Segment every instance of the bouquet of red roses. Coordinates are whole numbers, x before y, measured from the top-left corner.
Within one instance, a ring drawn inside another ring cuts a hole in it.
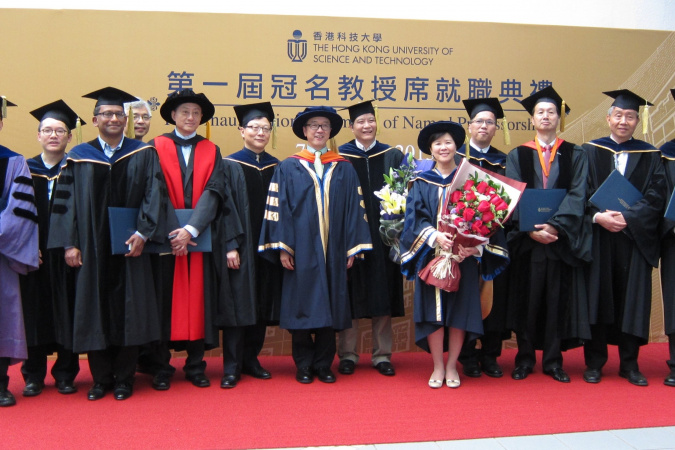
[[[470,164],[467,160],[463,159],[448,190],[451,194],[446,197],[438,221],[437,230],[452,234],[452,249],[448,251],[437,248],[435,258],[418,274],[423,281],[447,292],[454,292],[458,291],[461,274],[459,267],[459,246],[472,247],[488,243],[490,236],[500,228],[514,210],[526,185],[522,183]]]

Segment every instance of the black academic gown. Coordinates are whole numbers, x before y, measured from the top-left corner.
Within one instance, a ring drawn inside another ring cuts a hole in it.
[[[660,153],[649,143],[634,139],[618,144],[608,137],[583,144],[589,159],[589,198],[615,168],[615,153],[622,151],[630,151],[624,175],[644,196],[640,201],[623,212],[627,225],[622,232],[612,233],[593,223],[593,258],[588,283],[590,320],[592,325],[598,324],[611,325],[608,336],[608,343],[618,344],[618,331],[637,337],[643,345],[648,342],[651,307],[652,285],[652,267],[657,267],[660,252],[658,227],[661,220],[666,192],[665,172]],[[589,203],[588,213],[591,218],[600,211]]]
[[[363,261],[357,261],[348,272],[349,291],[353,318],[368,318],[382,316],[399,317],[405,315],[403,296],[403,282],[399,266],[389,259],[390,248],[383,243],[379,233],[380,221],[380,200],[372,193],[383,188],[384,182],[383,174],[389,174],[391,168],[398,170],[405,156],[399,149],[379,142],[367,152],[361,151],[353,140],[339,147],[340,154],[350,161],[358,174],[360,184],[363,190],[363,195],[373,247],[373,251],[365,254]]]
[[[201,231],[212,225],[212,248],[219,245],[222,239],[229,240],[230,236],[220,236],[216,230],[222,229],[236,233],[233,227],[219,224],[220,220],[229,221],[228,197],[224,176],[221,168],[222,158],[219,147],[216,145],[215,165],[212,173],[198,201],[194,202],[192,198],[193,190],[193,172],[196,144],[206,138],[197,135],[190,139],[184,140],[173,132],[162,135],[174,141],[183,180],[183,194],[186,209],[194,209],[188,224]],[[218,287],[218,276],[213,259],[213,253],[203,253],[204,301],[204,349],[209,350],[219,346],[219,331],[214,322],[214,318],[219,300]],[[162,341],[170,341],[175,255],[161,255],[155,263],[155,271],[161,283],[160,292],[160,305],[162,329],[161,333]],[[175,208],[167,196],[167,233],[180,227],[175,217]],[[187,165],[180,146],[184,144],[193,145]],[[187,341],[172,341],[170,347],[176,350],[185,350]],[[148,145],[155,145],[153,138]]]
[[[500,273],[487,276],[494,273],[492,268],[486,266],[486,260],[481,261],[481,272],[484,279],[493,281],[493,303],[489,314],[483,321],[484,330],[486,340],[491,333],[498,334],[502,340],[510,338],[511,334],[506,324],[508,297],[509,266],[505,267]],[[501,175],[505,175],[506,159],[506,154],[491,145],[487,152],[483,153],[470,146],[469,163]],[[457,151],[454,162],[459,166],[461,159],[466,157],[466,144],[463,144]],[[508,223],[505,228],[497,231],[500,240],[505,244],[507,231],[511,228]],[[507,252],[506,245],[501,250]]]
[[[675,334],[675,221],[663,218],[660,226],[661,246],[661,264],[660,266],[665,323],[665,334],[670,335]],[[660,150],[665,169],[666,181],[667,184],[666,207],[673,194],[675,185],[675,140],[671,140],[663,145]],[[671,355],[672,360],[675,355]]]
[[[510,268],[509,301],[507,324],[510,329],[527,336],[536,349],[543,349],[544,343],[554,339],[562,340],[560,348],[564,349],[580,345],[580,339],[590,339],[590,327],[587,315],[587,298],[585,292],[584,273],[591,258],[591,234],[590,221],[584,212],[587,198],[586,182],[588,170],[588,160],[582,148],[568,142],[562,142],[551,166],[547,185],[549,189],[559,188],[566,189],[567,193],[558,210],[547,222],[558,230],[558,240],[546,245],[537,242],[528,236],[527,232],[520,232],[518,225],[519,205],[514,212],[511,222],[512,228],[507,236],[512,263]],[[543,188],[542,169],[536,149],[524,145],[516,148],[508,154],[506,162],[506,176],[527,183],[527,188]],[[559,291],[553,292],[547,285],[545,299],[529,295],[531,283],[538,281],[530,278],[531,265],[537,261],[549,261],[560,267]],[[550,320],[547,326],[546,317]]]
[[[434,170],[421,173],[413,182],[408,194],[404,227],[401,237],[401,270],[408,280],[415,280],[414,309],[415,337],[416,345],[429,352],[427,336],[441,327],[450,327],[465,330],[471,339],[483,334],[483,328],[479,288],[480,266],[479,258],[471,257],[460,263],[461,278],[458,292],[446,292],[426,284],[417,275],[435,256],[435,251],[428,243],[437,227],[442,191],[450,196],[449,188],[455,172],[444,178]],[[494,273],[502,270],[509,262],[505,254],[491,253],[485,247],[482,258],[491,259],[489,266],[494,268]]]
[[[108,207],[139,208],[137,230],[151,241],[162,242],[167,234],[164,221],[166,188],[155,148],[138,141],[125,138],[121,148],[110,159],[104,154],[98,139],[78,145],[71,150],[59,178],[52,210],[48,248],[64,249],[73,246],[81,251],[83,265],[75,270],[75,297],[60,296],[56,300],[63,310],[72,310],[73,314],[65,325],[61,345],[78,353],[105,349],[110,346],[134,346],[158,340],[160,332],[158,311],[150,260],[146,254],[133,258],[111,254]]]
[[[347,282],[347,259],[372,248],[365,210],[362,205],[358,177],[351,164],[345,160],[335,161],[324,165],[323,182],[319,181],[311,162],[293,155],[279,164],[270,183],[269,196],[261,233],[258,250],[266,258],[275,263],[279,263],[279,251],[286,251],[295,258],[295,270],[283,270],[283,277],[280,317],[280,327],[291,330],[307,330],[330,327],[336,330],[351,328],[352,319]]]
[[[220,295],[222,307],[216,315],[216,325],[226,327],[238,327],[260,323],[268,325],[278,324],[281,295],[282,268],[278,265],[260,257],[257,250],[264,214],[269,185],[279,160],[265,152],[259,155],[246,148],[243,149],[223,159],[223,171],[237,213],[238,225],[243,231],[238,237],[226,241],[222,239],[214,253],[219,272],[227,280],[221,280]],[[226,252],[237,248],[240,259],[240,268],[232,271],[227,268]]]

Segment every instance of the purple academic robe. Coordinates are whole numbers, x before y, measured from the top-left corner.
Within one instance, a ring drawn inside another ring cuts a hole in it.
[[[27,352],[18,275],[38,269],[38,240],[37,213],[31,176],[24,157],[0,145],[0,308],[0,357],[9,357],[12,364],[27,358]]]

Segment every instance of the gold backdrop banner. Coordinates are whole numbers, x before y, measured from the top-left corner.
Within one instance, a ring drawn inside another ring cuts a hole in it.
[[[37,124],[28,111],[62,97],[89,124],[82,129],[86,141],[97,136],[91,121],[94,102],[80,96],[106,86],[118,87],[151,102],[154,117],[148,138],[172,130],[159,116],[159,107],[170,92],[187,87],[206,94],[217,107],[212,123],[212,139],[225,155],[241,149],[242,143],[232,105],[270,100],[275,108],[279,132],[278,149],[271,152],[280,158],[288,157],[302,144],[290,129],[295,114],[306,106],[329,105],[339,109],[363,100],[377,98],[381,122],[381,141],[420,155],[415,147],[419,130],[433,120],[453,120],[465,124],[468,119],[460,100],[486,96],[499,97],[510,124],[511,147],[533,138],[534,132],[519,100],[552,83],[572,109],[563,138],[578,143],[609,134],[604,117],[611,101],[600,92],[627,87],[656,104],[650,111],[651,129],[646,137],[639,126],[636,136],[658,145],[675,136],[674,109],[668,88],[675,87],[675,32],[480,23],[323,17],[143,12],[2,9],[3,39],[0,54],[3,63],[0,92],[20,107],[9,108],[0,143],[29,157],[41,152],[36,139]],[[412,285],[406,282],[407,317],[395,321],[396,351],[412,350]],[[270,327],[267,353],[290,353],[287,335]],[[659,292],[655,289],[654,338],[660,339],[662,320]],[[337,136],[338,145],[353,138],[348,127]],[[508,151],[498,130],[494,146]],[[368,333],[364,333],[363,348],[368,351]]]

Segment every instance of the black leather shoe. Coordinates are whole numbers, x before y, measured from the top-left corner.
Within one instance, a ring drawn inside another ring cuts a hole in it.
[[[308,384],[313,382],[313,375],[311,369],[308,367],[304,367],[302,368],[298,368],[296,374],[296,380],[301,383],[304,384]]]
[[[106,385],[101,383],[95,383],[88,392],[87,398],[92,401],[99,400],[105,396],[106,392],[110,391],[112,387],[110,385]]]
[[[166,375],[162,374],[158,374],[153,377],[152,384],[152,388],[159,391],[164,391],[170,389],[170,377]]]
[[[64,394],[64,395],[76,393],[77,391],[77,387],[75,386],[73,381],[69,380],[64,380],[66,381],[57,381],[56,384],[57,389],[60,394]]]
[[[235,387],[240,379],[240,376],[235,374],[226,374],[222,377],[220,387],[226,389]]]
[[[481,377],[481,370],[478,362],[474,360],[470,360],[463,364],[462,370],[464,374],[469,377],[476,378]]]
[[[630,370],[626,371],[620,370],[619,372],[619,376],[625,378],[632,384],[638,386],[648,386],[648,382],[645,376],[637,370]]]
[[[345,375],[350,375],[354,373],[355,371],[355,365],[354,361],[345,359],[346,360],[341,360],[338,367],[338,372]]]
[[[516,366],[512,372],[511,376],[515,380],[521,380],[526,379],[528,375],[532,373],[532,368],[524,366]]]
[[[395,375],[395,371],[393,366],[390,362],[386,361],[383,361],[374,366],[379,372],[381,374],[387,376],[393,376]]]
[[[583,378],[585,382],[595,384],[600,382],[602,378],[602,373],[600,369],[596,369],[588,368],[584,371],[583,376]]]
[[[133,390],[132,383],[122,382],[115,385],[113,393],[116,400],[125,400],[129,398],[132,394]]]
[[[495,361],[486,362],[481,364],[482,371],[487,375],[494,378],[499,378],[503,376],[503,372],[499,364]]]
[[[668,377],[665,378],[664,383],[664,384],[668,386],[675,387],[675,369],[671,369],[671,371]]]
[[[16,401],[14,397],[10,391],[5,388],[0,388],[0,407],[5,407],[12,406],[16,404]]]
[[[259,379],[270,379],[272,375],[270,372],[265,369],[261,366],[255,367],[245,367],[242,369],[242,373],[253,377]]]
[[[569,383],[570,381],[569,375],[561,368],[557,367],[549,370],[544,370],[545,374],[550,376],[555,380],[559,382],[565,383]]]
[[[186,374],[186,379],[190,381],[194,386],[203,388],[208,387],[210,386],[210,382],[208,378],[203,374],[195,374],[197,375],[187,376]]]
[[[23,397],[31,397],[39,395],[42,391],[44,387],[44,382],[40,381],[28,381],[25,386],[22,393]]]
[[[333,383],[337,380],[334,374],[329,367],[321,367],[317,369],[316,368],[315,372],[318,378],[321,382],[328,383]]]

